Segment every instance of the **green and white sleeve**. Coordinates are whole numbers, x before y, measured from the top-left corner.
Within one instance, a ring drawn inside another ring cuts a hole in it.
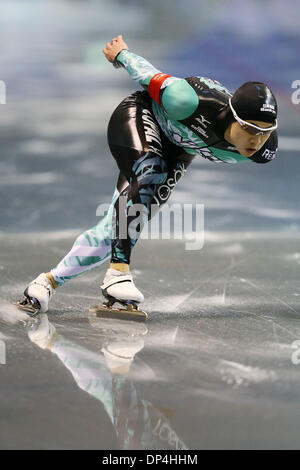
[[[190,116],[195,110],[199,103],[198,95],[186,80],[168,75],[161,72],[145,59],[128,50],[122,50],[117,56],[116,61],[126,69],[130,76],[149,92],[149,94],[164,110],[170,119],[177,120],[181,120]]]

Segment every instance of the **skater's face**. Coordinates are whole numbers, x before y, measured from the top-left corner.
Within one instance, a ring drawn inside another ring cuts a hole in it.
[[[238,151],[241,155],[249,158],[253,156],[265,143],[269,138],[271,134],[271,131],[264,134],[253,135],[244,130],[238,122],[233,122],[226,130],[224,137],[230,143],[235,146]],[[259,121],[250,120],[246,122],[254,124],[259,127],[266,128],[270,127],[270,123]]]

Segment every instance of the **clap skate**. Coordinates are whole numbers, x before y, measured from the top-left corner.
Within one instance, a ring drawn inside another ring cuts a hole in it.
[[[34,317],[40,313],[45,313],[48,309],[49,301],[54,293],[54,289],[50,281],[47,277],[45,273],[41,273],[36,279],[29,284],[24,291],[24,296],[23,300],[16,302],[18,308],[27,312],[29,316]]]
[[[97,317],[112,318],[124,320],[145,321],[148,317],[147,313],[138,309],[138,304],[144,300],[144,296],[135,286],[132,279],[132,275],[128,272],[125,273],[111,268],[107,271],[102,287],[101,285],[102,294],[107,300],[102,305],[89,307],[90,312],[96,313]],[[112,307],[116,303],[120,304],[125,307],[123,308]]]

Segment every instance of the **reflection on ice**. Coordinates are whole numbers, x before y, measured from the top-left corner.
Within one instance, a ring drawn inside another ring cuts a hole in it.
[[[136,355],[144,348],[144,337],[147,333],[147,329],[141,325],[123,321],[122,331],[118,337],[117,331],[119,322],[97,322],[96,318],[90,315],[89,319],[91,324],[105,333],[106,341],[101,350],[101,354],[90,351],[58,334],[56,328],[50,323],[46,314],[41,314],[39,324],[37,328],[28,329],[28,336],[30,340],[42,349],[50,349],[59,359],[71,373],[78,387],[99,401],[103,406],[113,425],[121,449],[172,449],[177,450],[188,449],[172,428],[166,417],[166,412],[156,407],[148,401],[140,397],[134,383],[130,377],[130,370]]]

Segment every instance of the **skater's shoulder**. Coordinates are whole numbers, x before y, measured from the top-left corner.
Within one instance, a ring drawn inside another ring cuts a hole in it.
[[[228,100],[230,96],[232,96],[231,92],[220,82],[212,78],[201,76],[192,76],[184,78],[189,84],[191,86],[199,93],[206,94],[207,96],[217,94],[224,94]]]

